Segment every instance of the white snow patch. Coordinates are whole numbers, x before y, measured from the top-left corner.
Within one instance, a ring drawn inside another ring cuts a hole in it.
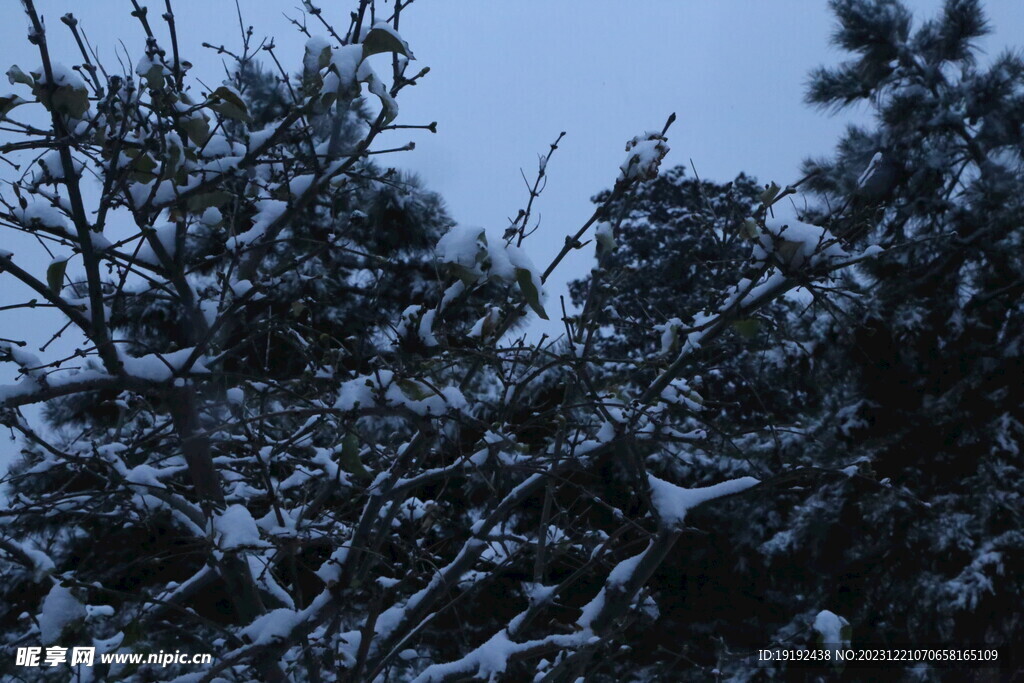
[[[48,645],[58,642],[61,638],[61,633],[66,625],[76,620],[85,618],[87,614],[85,607],[75,598],[70,589],[55,583],[43,601],[37,619],[40,631],[42,645]]]
[[[250,229],[229,239],[227,244],[228,248],[233,249],[248,245],[263,236],[267,228],[282,216],[288,208],[288,203],[280,200],[267,199],[256,202],[257,211],[253,218],[253,224]]]
[[[258,527],[250,512],[242,505],[236,504],[230,506],[222,513],[214,518],[214,527],[219,537],[218,545],[221,549],[226,550],[263,545],[261,541]]]
[[[828,259],[845,257],[847,254],[836,238],[825,228],[800,221],[795,216],[769,218],[765,220],[765,231],[760,234],[760,247],[768,254],[774,253],[778,261],[787,268],[796,269],[808,265],[814,266]]]
[[[844,618],[828,610],[823,610],[816,615],[812,628],[821,636],[823,643],[827,646],[836,648],[849,646],[849,640],[844,639],[841,634],[844,627],[849,626],[849,622]]]
[[[663,522],[669,525],[682,525],[688,510],[710,500],[740,492],[759,484],[759,480],[753,477],[744,477],[723,482],[706,487],[686,489],[648,474],[651,491],[652,502]]]
[[[666,156],[669,150],[666,139],[660,132],[648,132],[643,135],[634,137],[626,144],[627,158],[620,166],[619,182],[637,179],[643,180],[652,178],[656,176],[662,159]]]
[[[119,350],[119,357],[127,374],[137,378],[158,382],[166,381],[183,368],[194,349],[190,347],[162,354],[149,354],[139,357],[131,357]],[[203,372],[208,369],[198,360],[192,367],[193,372]]]

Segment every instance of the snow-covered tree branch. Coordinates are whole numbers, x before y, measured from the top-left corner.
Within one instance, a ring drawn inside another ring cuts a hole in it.
[[[765,500],[798,483],[817,485],[831,475],[854,476],[836,464],[759,462],[757,470],[683,466],[683,450],[724,458],[723,414],[736,433],[774,430],[773,408],[715,382],[714,376],[751,367],[753,354],[735,341],[773,330],[768,350],[783,352],[807,340],[788,332],[798,291],[829,311],[841,310],[864,265],[902,244],[876,236],[894,217],[878,209],[888,156],[873,158],[854,188],[841,187],[834,168],[815,167],[786,188],[738,178],[729,199],[708,198],[709,184],[693,186],[702,205],[694,247],[715,264],[687,283],[685,306],[657,316],[621,297],[635,277],[642,236],[630,241],[653,187],[676,175],[660,173],[675,119],[630,140],[591,216],[567,232],[561,252],[539,267],[531,257],[531,214],[549,175],[557,173],[559,136],[542,157],[521,211],[503,232],[457,225],[420,181],[386,164],[414,147],[404,133],[437,126],[402,120],[399,105],[406,87],[431,87],[399,25],[409,2],[356,1],[345,29],[338,12],[303,2],[304,59],[291,65],[243,30],[240,48],[210,47],[231,61],[225,81],[209,85],[193,75],[169,1],[159,18],[133,1],[141,59],[121,70],[95,61],[70,14],[56,27],[22,0],[41,66],[7,71],[14,92],[0,98],[5,154],[19,169],[0,190],[0,229],[31,235],[52,259],[40,273],[18,255],[0,250],[0,277],[32,292],[19,306],[46,306],[54,323],[53,339],[35,354],[19,338],[0,341],[0,358],[19,378],[0,390],[0,422],[20,436],[21,458],[4,479],[10,505],[0,516],[0,573],[5,580],[0,639],[7,646],[85,644],[107,651],[192,649],[215,653],[209,668],[114,667],[96,674],[109,680],[312,681],[600,680],[601,654],[617,652],[659,609],[653,581],[695,532],[686,520],[698,509],[740,499]],[[573,286],[576,312],[557,305],[545,287],[570,253],[594,245],[597,261],[589,279]],[[984,136],[965,125],[949,129],[976,174],[990,174]],[[932,83],[915,97],[941,97],[950,84],[929,79],[928,66],[897,50],[894,73]],[[823,102],[844,98],[846,72],[821,76],[813,93]],[[807,188],[837,193],[828,212],[795,211]],[[562,319],[565,335],[537,340],[524,325],[532,317]],[[50,44],[71,39],[82,45],[82,62],[68,66],[52,59]],[[22,409],[43,404],[46,426],[30,424]],[[652,273],[650,287],[672,286]]]

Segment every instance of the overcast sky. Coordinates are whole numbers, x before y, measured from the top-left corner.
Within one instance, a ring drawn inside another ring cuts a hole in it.
[[[703,177],[724,181],[741,171],[780,185],[795,179],[802,158],[828,153],[844,126],[859,115],[854,111],[831,117],[802,105],[807,72],[816,65],[837,63],[843,56],[827,44],[834,22],[823,0],[640,0],[629,3],[609,0],[418,0],[403,14],[402,33],[430,75],[401,94],[399,124],[438,122],[438,134],[401,130],[385,144],[415,140],[418,148],[390,162],[419,173],[430,188],[440,192],[457,222],[502,230],[527,199],[520,170],[533,177],[538,157],[562,130],[568,134],[548,169],[549,183],[537,207],[542,222],[540,231],[526,245],[535,263],[543,267],[591,211],[589,197],[612,183],[625,156],[624,141],[647,130],[660,129],[670,112],[679,116],[670,133],[669,165],[693,163]],[[132,66],[143,53],[144,39],[127,0],[37,0],[36,5],[46,19],[55,59],[76,64],[74,46],[58,17],[73,10],[105,63],[114,64],[127,48]],[[178,0],[174,5],[183,52],[205,83],[216,85],[223,73],[219,60],[202,42],[236,47],[240,40],[234,0]],[[299,70],[305,40],[282,14],[300,18],[299,3],[286,0],[241,0],[243,19],[258,37],[272,37],[287,68]],[[25,19],[16,2],[7,0],[0,12],[0,64],[34,68],[40,61],[25,39]],[[991,0],[986,4],[995,32],[983,45],[992,56],[1008,45],[1021,45],[1024,28],[1024,1]],[[17,336],[43,343],[52,329],[43,315],[0,318],[1,338],[17,319]],[[552,310],[567,281],[585,274],[592,256],[590,248],[575,255],[549,284]],[[3,236],[4,247],[42,272],[48,260],[28,261],[33,244]],[[342,29],[347,25],[347,3],[320,2]],[[940,0],[915,0],[907,3],[920,18],[933,14]],[[8,277],[0,276],[0,306],[18,297]],[[152,24],[163,38],[162,3],[150,1]],[[548,330],[560,331],[557,319]]]

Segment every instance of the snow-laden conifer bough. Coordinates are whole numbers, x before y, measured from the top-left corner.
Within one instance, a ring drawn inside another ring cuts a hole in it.
[[[699,505],[768,485],[750,477],[714,482],[672,482],[670,472],[649,472],[644,455],[666,442],[703,444],[702,398],[694,385],[702,354],[730,325],[807,280],[822,281],[871,254],[849,254],[838,231],[775,217],[800,184],[770,192],[749,225],[753,254],[715,306],[664,325],[666,359],[655,378],[633,395],[593,384],[589,313],[567,317],[564,340],[532,342],[516,326],[528,316],[554,314],[545,283],[569,252],[598,239],[600,260],[614,252],[617,217],[606,210],[656,174],[668,148],[668,125],[630,140],[612,191],[543,270],[528,257],[532,199],[505,233],[454,225],[437,241],[430,269],[415,270],[411,248],[362,229],[374,217],[379,230],[396,230],[409,211],[426,211],[411,186],[371,161],[414,146],[387,140],[424,126],[396,123],[399,93],[425,75],[397,28],[404,4],[358,3],[347,30],[339,30],[309,1],[300,27],[309,36],[302,61],[282,65],[274,48],[243,35],[235,67],[224,84],[204,86],[188,72],[170,5],[161,17],[169,42],[143,7],[135,6],[142,33],[133,72],[121,74],[96,64],[86,48],[74,69],[53,61],[53,38],[30,0],[24,2],[41,67],[7,72],[16,93],[2,99],[4,123],[19,138],[4,153],[47,152],[24,161],[29,172],[2,190],[2,226],[36,235],[57,250],[43,275],[16,254],[0,251],[0,275],[33,290],[26,307],[45,306],[63,320],[76,351],[30,353],[19,339],[2,342],[0,357],[20,378],[0,390],[1,421],[20,436],[23,456],[5,479],[11,502],[0,523],[0,556],[14,608],[3,613],[3,644],[56,643],[124,653],[195,647],[216,657],[210,668],[110,668],[109,680],[490,680],[530,672],[543,680],[574,680],[595,666],[595,655],[623,638],[625,624],[658,608],[646,584],[681,536],[687,513]],[[598,496],[578,482],[598,471],[613,471],[630,493],[626,500]],[[53,430],[30,423],[20,410],[37,403],[50,409]],[[538,389],[557,371],[561,381],[553,404],[542,406]],[[474,627],[461,633],[450,620],[467,609]],[[262,55],[277,75],[261,77],[253,62]],[[493,590],[508,594],[502,610],[487,607]],[[380,320],[351,333],[375,305]],[[538,179],[546,173],[557,141],[541,160]],[[77,38],[79,22],[68,14],[63,21]],[[47,118],[43,129],[17,114]],[[370,306],[346,309],[359,296]],[[390,67],[389,83],[373,68]]]

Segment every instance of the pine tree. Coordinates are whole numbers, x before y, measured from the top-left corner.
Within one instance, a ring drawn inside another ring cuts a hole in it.
[[[589,278],[571,284],[575,305],[584,307],[597,290],[605,298],[593,324],[592,347],[605,362],[594,370],[613,383],[629,383],[652,373],[680,346],[703,311],[720,306],[732,296],[728,285],[748,262],[756,217],[766,213],[762,199],[780,190],[740,175],[732,183],[720,184],[688,177],[684,168],[678,166],[637,186],[632,196],[616,204],[608,214],[619,218],[615,229],[605,228],[609,239],[598,241],[599,266]],[[668,437],[646,456],[648,467],[687,481],[710,483],[726,478],[788,476],[782,453],[791,431],[801,428],[801,417],[822,397],[820,388],[806,380],[814,339],[808,332],[822,295],[808,282],[809,290],[776,300],[760,309],[758,315],[734,321],[726,335],[703,356],[699,376],[687,387],[702,405],[692,405],[689,425],[700,438],[675,441]],[[778,505],[765,495],[748,500],[724,501],[711,510],[695,510],[686,542],[670,554],[650,583],[658,610],[629,641],[633,646],[605,664],[607,681],[635,675],[641,680],[672,680],[688,675],[699,681],[731,658],[722,647],[749,652],[766,642],[759,625],[776,617],[754,597],[766,584],[754,572],[768,570],[759,557],[733,556],[733,544],[749,537],[752,517]],[[762,220],[796,214],[797,204],[787,202],[762,216]],[[608,479],[619,480],[623,476],[611,469]],[[764,448],[765,435],[775,447]]]
[[[598,280],[606,305],[594,314],[595,331],[592,343],[600,355],[610,360],[601,371],[614,373],[616,367],[639,379],[650,376],[661,358],[680,347],[679,330],[693,322],[685,318],[703,310],[713,298],[726,291],[751,254],[746,221],[756,214],[764,188],[743,173],[725,185],[690,177],[680,165],[638,186],[632,195],[611,206],[609,215],[618,219],[618,229],[606,228],[606,234],[614,243],[600,269],[616,273],[613,279]],[[706,360],[697,388],[708,400],[704,412],[705,419],[717,418],[731,433],[786,420],[790,414],[803,408],[809,399],[806,384],[789,382],[791,365],[803,357],[788,325],[788,315],[801,309],[797,298],[774,302],[757,316],[737,322]],[[584,306],[593,281],[591,277],[570,284],[574,305]],[[593,198],[602,203],[610,192],[606,191]]]
[[[1022,589],[1020,445],[1024,430],[1021,387],[1024,198],[1024,63],[1016,52],[997,56],[983,67],[975,42],[988,30],[979,2],[950,0],[939,17],[913,28],[910,10],[896,1],[841,0],[831,3],[840,23],[834,41],[855,58],[812,73],[807,102],[833,110],[865,102],[876,114],[873,127],[851,127],[840,141],[834,158],[807,161],[804,170],[817,201],[804,210],[808,220],[827,225],[851,247],[885,250],[834,284],[849,295],[827,298],[819,288],[810,304],[761,311],[786,337],[764,347],[720,344],[724,367],[748,379],[741,390],[769,395],[775,386],[787,401],[758,425],[732,402],[717,413],[722,433],[761,428],[731,442],[745,460],[690,451],[678,471],[686,478],[717,471],[762,476],[762,467],[793,474],[771,497],[743,497],[695,512],[691,525],[711,532],[693,536],[685,551],[673,555],[653,583],[686,587],[660,593],[658,631],[673,638],[646,638],[631,662],[647,662],[650,677],[703,676],[713,668],[742,677],[754,676],[758,666],[746,653],[768,646],[815,645],[815,618],[826,610],[848,620],[854,645],[932,645],[1002,647],[1008,657],[1020,642],[1020,617],[1013,597]],[[742,257],[741,241],[729,251],[706,226],[715,225],[709,206],[721,192],[674,171],[638,189],[639,200],[616,234],[617,258],[633,266],[614,283],[597,345],[616,357],[651,358],[659,351],[650,327],[701,300],[716,260]],[[737,225],[752,212],[756,195],[753,186],[730,214]],[[777,360],[770,372],[751,373],[744,353]],[[721,385],[701,390],[708,404],[725,393]],[[577,302],[587,283],[574,285]]]
[[[1022,591],[1020,442],[1024,432],[1021,393],[1024,269],[1020,246],[1024,233],[1024,61],[1011,51],[983,63],[975,42],[989,30],[978,1],[949,0],[938,17],[914,27],[907,6],[891,0],[837,0],[831,4],[840,22],[834,39],[853,59],[812,73],[807,102],[829,109],[863,102],[874,112],[874,126],[849,128],[832,159],[807,161],[808,184],[818,196],[817,217],[843,226],[856,243],[883,247],[885,255],[860,265],[844,286],[856,296],[836,298],[810,325],[809,383],[825,389],[817,409],[804,412],[801,428],[783,436],[782,458],[791,465],[846,470],[850,476],[824,479],[820,487],[782,497],[739,537],[749,583],[767,599],[742,645],[802,640],[821,609],[838,614],[850,623],[854,644],[941,644],[1003,646],[1011,668],[1019,667],[1020,617],[1014,596]],[[743,504],[731,513],[743,519],[754,511]],[[727,627],[740,634],[740,618]],[[780,452],[776,441],[762,450]]]

